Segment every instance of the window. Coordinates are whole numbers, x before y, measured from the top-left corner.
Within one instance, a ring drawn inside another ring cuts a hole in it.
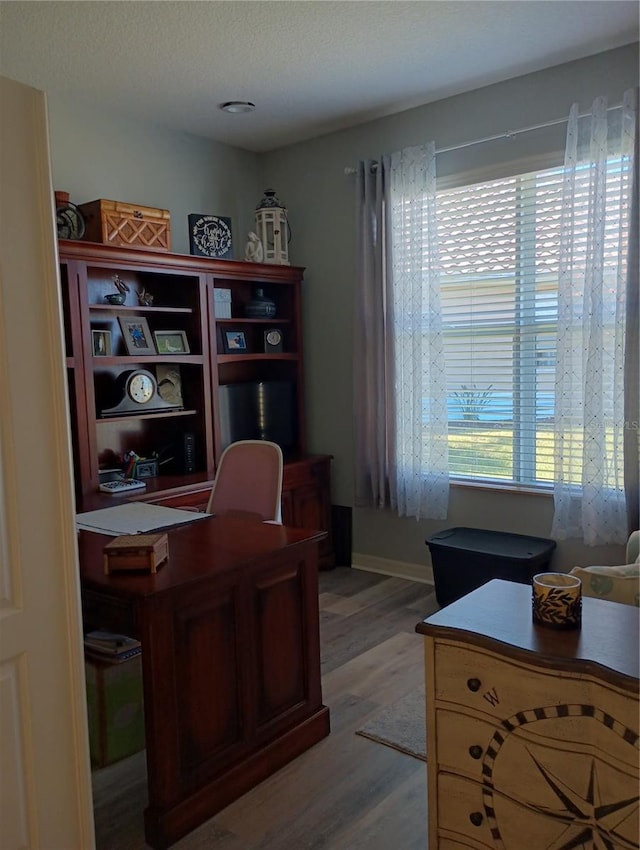
[[[444,353],[446,367],[449,464],[451,477],[537,488],[551,487],[554,475],[554,426],[556,345],[562,192],[562,169],[551,169],[438,192],[436,213],[440,259],[440,291]],[[611,275],[619,261],[618,221],[605,225],[605,258],[611,259]],[[607,188],[613,198],[620,191],[619,160],[608,161]],[[582,206],[577,205],[576,216],[582,216]],[[582,238],[587,239],[586,226]]]

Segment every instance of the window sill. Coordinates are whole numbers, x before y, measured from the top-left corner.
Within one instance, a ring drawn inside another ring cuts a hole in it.
[[[552,486],[545,490],[537,488],[507,484],[484,482],[479,482],[464,480],[450,479],[450,485],[456,488],[493,492],[503,492],[511,494],[516,494],[549,498],[553,496],[553,490]]]

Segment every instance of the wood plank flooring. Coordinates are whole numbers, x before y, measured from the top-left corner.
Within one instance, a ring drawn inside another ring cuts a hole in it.
[[[331,712],[331,735],[174,845],[174,850],[426,850],[426,770],[424,762],[354,734],[362,724],[382,707],[396,701],[423,682],[422,639],[414,632],[415,624],[438,608],[431,586],[341,567],[320,574],[320,594],[323,700]],[[145,850],[142,812],[146,804],[145,753],[141,753],[93,774],[97,850]]]

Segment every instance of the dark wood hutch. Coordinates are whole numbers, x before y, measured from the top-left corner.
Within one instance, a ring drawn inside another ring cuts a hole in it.
[[[207,258],[77,241],[59,240],[59,252],[76,491],[80,509],[91,509],[105,500],[98,491],[101,471],[121,465],[124,453],[132,451],[143,457],[159,455],[159,475],[146,479],[146,489],[128,497],[175,505],[205,506],[223,445],[219,390],[225,385],[270,381],[285,382],[293,387],[293,440],[285,452],[282,512],[285,525],[327,531],[328,535],[320,545],[320,567],[334,566],[331,532],[330,455],[308,455],[306,441],[301,313],[303,268]],[[103,413],[119,401],[125,375],[141,368],[159,377],[170,371],[179,377],[182,404],[175,408],[107,415]],[[160,331],[173,331],[186,338],[188,352],[129,354],[122,334],[122,320],[142,317],[151,336]],[[259,287],[277,305],[274,318],[247,318],[245,308]],[[123,306],[106,302],[106,294],[117,292],[112,281],[116,274],[130,288]],[[231,318],[216,317],[215,289],[230,291]],[[225,331],[241,331],[247,348],[230,353],[222,340]],[[265,330],[275,328],[281,332],[282,351],[265,350]],[[187,433],[192,441],[189,464],[184,463],[184,440]],[[153,295],[152,304],[140,304],[138,295],[144,292]]]

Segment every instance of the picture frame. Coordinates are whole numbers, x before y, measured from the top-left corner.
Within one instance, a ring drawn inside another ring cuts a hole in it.
[[[128,354],[133,356],[148,355],[156,355],[156,350],[152,336],[146,319],[141,316],[118,316],[118,321],[120,325],[126,349]]]
[[[188,221],[190,245],[190,251],[192,255],[221,259],[229,259],[233,258],[232,233],[232,221],[230,217],[192,213],[188,215]]]
[[[107,330],[92,330],[92,352],[94,357],[105,356],[110,356],[112,352],[111,332]]]
[[[248,350],[246,338],[244,331],[233,329],[224,329],[222,332],[222,336],[224,352],[229,354],[240,353],[246,353]]]
[[[154,331],[153,334],[158,354],[165,354],[170,355],[190,353],[189,343],[185,332],[178,330],[166,330],[162,331]]]

